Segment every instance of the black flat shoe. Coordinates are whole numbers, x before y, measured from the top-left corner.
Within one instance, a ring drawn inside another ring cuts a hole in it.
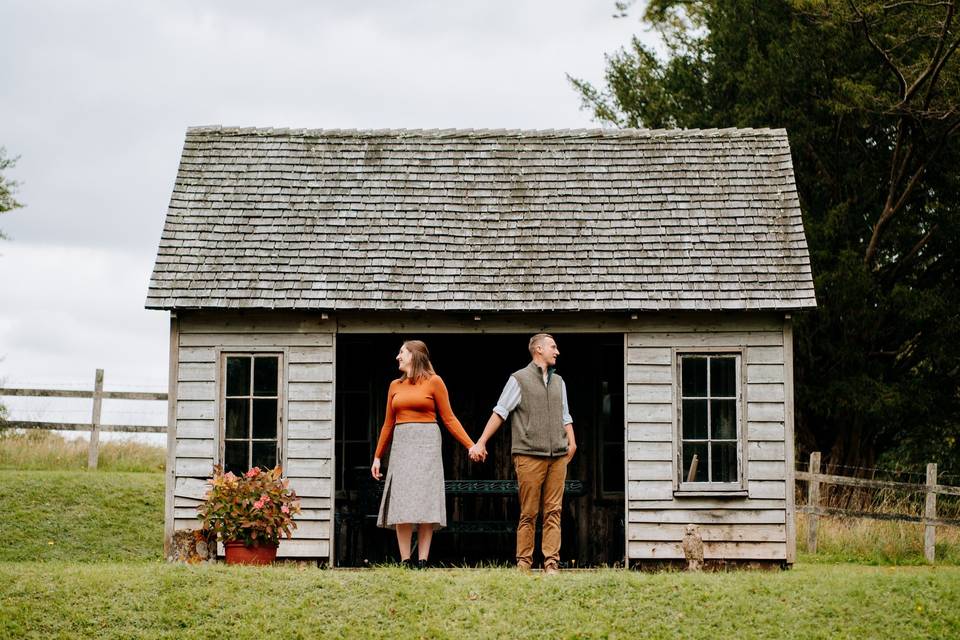
[[[421,570],[426,569],[429,567],[429,561],[426,559],[419,559],[416,564],[416,568]]]
[[[408,558],[409,559],[403,559],[400,563],[401,567],[408,569],[413,569],[418,568],[416,564],[412,559]]]

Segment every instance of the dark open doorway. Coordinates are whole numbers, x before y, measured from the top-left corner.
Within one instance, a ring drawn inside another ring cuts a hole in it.
[[[384,414],[387,386],[398,374],[394,357],[403,339],[416,337],[427,342],[435,368],[446,382],[454,411],[472,438],[478,437],[510,373],[528,364],[527,334],[433,334],[410,336],[375,334],[342,334],[337,340],[336,403],[336,495],[337,537],[336,564],[344,567],[397,560],[395,534],[375,527],[376,501],[368,471]],[[614,565],[624,557],[624,489],[623,334],[555,334],[561,354],[556,368],[566,381],[579,450],[568,471],[568,477],[582,482],[582,494],[565,498],[561,560],[569,566]],[[515,540],[513,531],[519,511],[515,495],[474,494],[448,496],[448,518],[451,528],[435,536],[430,559],[449,564],[513,563]],[[443,442],[444,473],[447,480],[514,480],[510,451],[510,426],[507,422],[488,445],[489,457],[485,464],[470,463],[465,451],[444,429]]]

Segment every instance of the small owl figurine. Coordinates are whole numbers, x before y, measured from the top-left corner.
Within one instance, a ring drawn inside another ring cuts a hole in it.
[[[687,524],[682,541],[682,546],[687,563],[687,569],[690,571],[701,571],[704,557],[703,550],[703,542],[698,527],[694,524]]]

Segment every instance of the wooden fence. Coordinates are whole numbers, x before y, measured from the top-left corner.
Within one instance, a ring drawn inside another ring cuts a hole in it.
[[[935,539],[937,526],[960,526],[960,519],[937,518],[937,494],[960,496],[960,487],[937,484],[937,466],[934,462],[927,465],[925,484],[918,484],[821,474],[821,452],[813,452],[810,456],[808,472],[797,471],[795,475],[797,481],[808,481],[808,494],[807,505],[797,506],[797,511],[808,515],[808,527],[807,550],[815,554],[817,547],[818,516],[835,516],[921,523],[925,525],[924,538],[924,552],[926,560],[932,563],[935,559]],[[891,489],[905,492],[925,494],[924,516],[872,512],[825,506],[820,504],[820,484],[842,485],[863,488]]]
[[[101,408],[103,400],[120,400],[165,401],[169,398],[167,393],[103,391],[104,373],[103,369],[96,369],[93,391],[44,389],[0,388],[0,397],[91,398],[93,402],[90,423],[71,423],[36,421],[7,421],[4,426],[12,428],[81,431],[90,431],[90,440],[88,456],[88,468],[95,469],[98,464],[100,432],[117,432],[166,433],[168,427],[153,425],[139,425],[101,424]]]

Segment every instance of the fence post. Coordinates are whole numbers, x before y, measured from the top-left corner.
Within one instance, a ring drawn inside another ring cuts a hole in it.
[[[88,469],[96,469],[98,465],[100,423],[104,373],[103,369],[97,369],[95,377],[95,386],[93,396],[93,402],[92,417],[88,458]]]
[[[926,473],[926,482],[925,519],[935,519],[937,516],[936,503],[937,497],[933,489],[937,482],[937,463],[928,463]],[[935,535],[936,529],[935,525],[927,523],[925,527],[924,546],[924,553],[927,562],[932,563],[935,561]]]
[[[814,474],[820,474],[821,452],[811,452],[809,462],[809,471],[811,477],[808,483],[808,494],[807,505],[815,509],[819,508],[820,496],[820,482],[816,478]],[[808,530],[807,545],[807,551],[810,553],[817,553],[818,515],[816,512],[808,511],[807,526]]]

